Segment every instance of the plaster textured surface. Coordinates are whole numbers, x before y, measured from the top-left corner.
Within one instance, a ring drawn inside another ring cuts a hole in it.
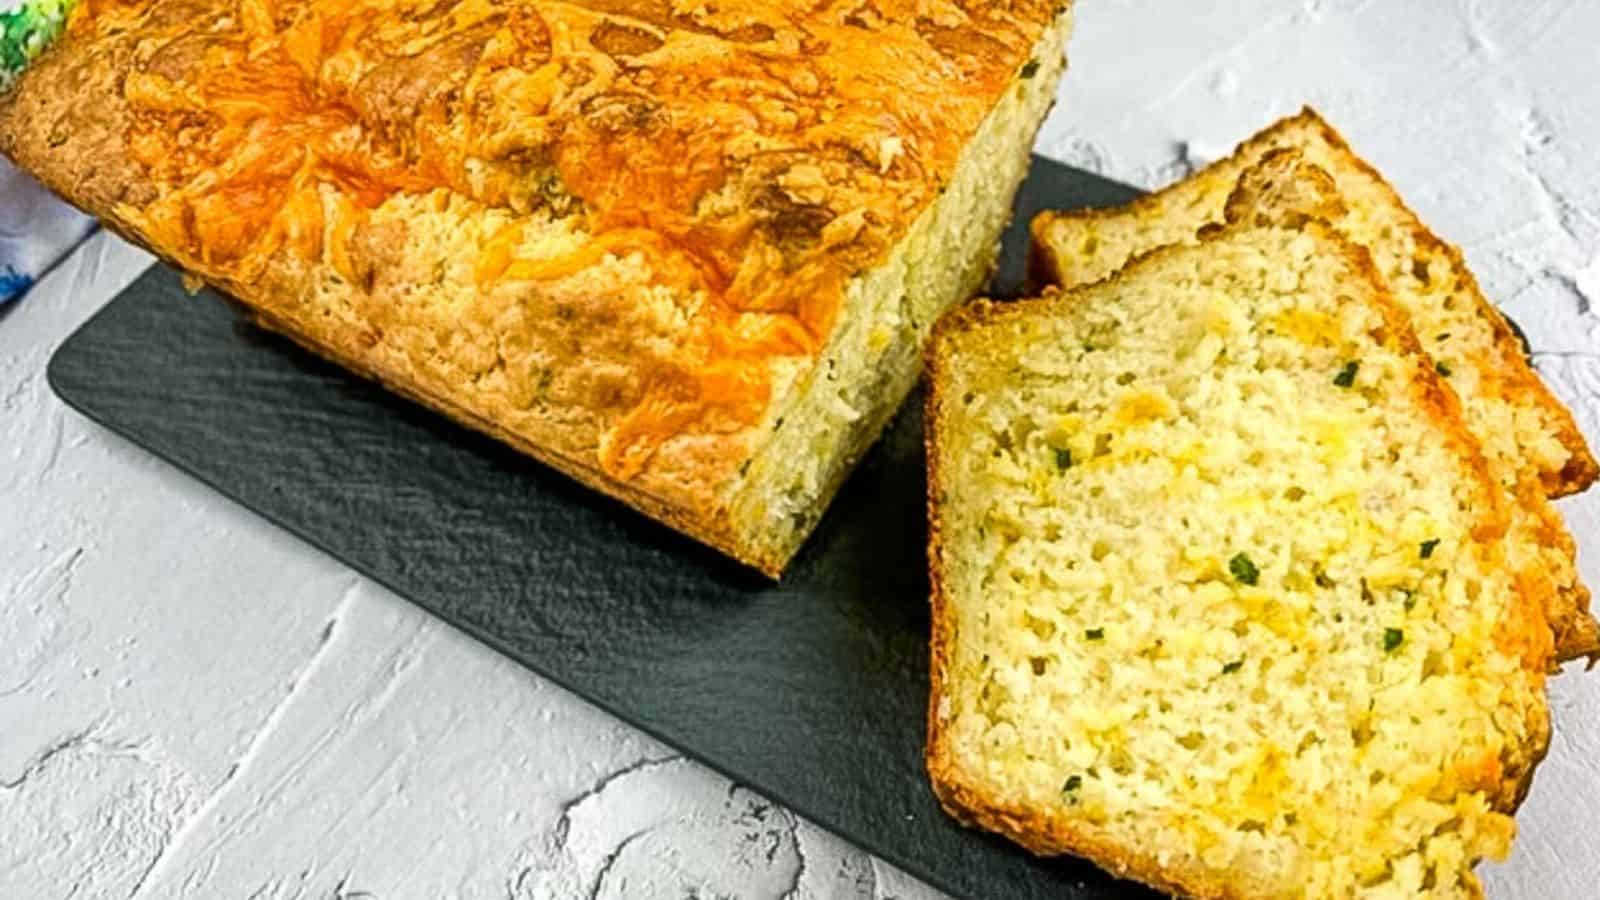
[[[66,335],[149,264],[148,256],[102,233],[62,264],[0,322],[0,897],[34,898],[365,898],[938,898],[937,892],[691,762],[479,646],[62,407],[43,380],[47,356]],[[1254,0],[1178,4],[1156,0],[1084,0],[1063,100],[1041,135],[1041,152],[1120,179],[1155,187],[1224,152],[1252,130],[1308,101],[1320,107],[1446,237],[1462,245],[1488,290],[1530,334],[1540,369],[1577,413],[1591,441],[1600,441],[1600,174],[1600,64],[1593,55],[1600,5],[1584,0],[1373,2],[1369,0]],[[1600,676],[1573,669],[1551,683],[1556,737],[1520,818],[1521,836],[1511,861],[1481,868],[1492,898],[1587,900],[1600,884]],[[1600,585],[1600,494],[1561,502],[1581,545],[1585,578]]]

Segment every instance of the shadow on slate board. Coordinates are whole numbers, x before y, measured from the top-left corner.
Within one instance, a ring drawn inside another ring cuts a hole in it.
[[[781,584],[775,585],[511,450],[331,366],[244,322],[225,301],[185,296],[174,270],[157,265],[69,338],[51,360],[49,382],[67,404],[496,649],[653,735],[951,893],[972,898],[1095,898],[1151,896],[1076,859],[1038,861],[997,838],[962,828],[941,813],[922,767],[928,624],[920,396],[915,396],[847,485]],[[1132,189],[1038,158],[1021,194],[993,293],[1003,297],[1019,290],[1027,244],[1026,224],[1039,208],[1104,205],[1129,199]]]

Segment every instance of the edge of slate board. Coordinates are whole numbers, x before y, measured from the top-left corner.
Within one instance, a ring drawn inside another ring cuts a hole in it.
[[[437,597],[416,597],[417,573],[406,571],[403,552],[373,544],[357,548],[378,558],[356,554],[343,536],[319,531],[296,516],[307,508],[294,506],[281,486],[251,484],[245,470],[217,464],[192,442],[207,440],[206,425],[193,423],[199,434],[182,433],[159,408],[191,398],[141,395],[142,384],[109,381],[104,377],[120,356],[123,367],[161,366],[169,360],[151,358],[126,320],[138,325],[139,303],[153,304],[160,301],[140,299],[140,292],[176,290],[174,273],[156,266],[93,315],[58,348],[47,369],[47,380],[58,397],[80,414],[148,450],[185,473],[497,651],[688,756],[753,789],[912,874],[951,893],[973,897],[1088,898],[1153,896],[1143,888],[1113,879],[1081,859],[1037,860],[998,837],[962,828],[939,811],[920,765],[921,729],[919,716],[914,777],[918,780],[917,796],[897,796],[899,809],[870,811],[863,818],[878,816],[878,823],[840,822],[838,803],[824,803],[794,785],[805,778],[784,777],[780,785],[749,770],[750,760],[761,758],[743,748],[731,753],[712,745],[687,743],[669,719],[658,718],[585,681],[586,671],[569,658],[534,658],[528,648],[536,643],[582,655],[594,652],[582,627],[562,634],[559,622],[544,623],[548,633],[513,633],[459,609],[446,609]],[[669,588],[716,595],[746,611],[765,603],[792,605],[775,607],[776,614],[806,613],[795,601],[816,602],[824,613],[841,613],[845,627],[850,617],[899,618],[885,626],[901,638],[913,637],[926,650],[925,574],[920,544],[909,538],[880,557],[875,546],[862,550],[862,534],[851,535],[852,517],[875,515],[868,507],[876,494],[890,491],[894,479],[912,478],[919,487],[922,474],[889,469],[891,451],[877,446],[863,462],[781,584],[776,586],[691,541],[487,438],[458,426],[237,320],[232,337],[249,345],[246,352],[269,354],[293,366],[284,377],[304,380],[312,391],[334,391],[338,403],[381,407],[390,419],[374,426],[391,437],[417,439],[425,457],[431,440],[441,443],[433,458],[462,465],[460,472],[508,477],[507,483],[546,499],[575,525],[599,530],[588,547],[576,547],[590,560],[617,556],[678,570]],[[1002,298],[1016,295],[1022,285],[1029,239],[1027,227],[1035,213],[1050,206],[1100,206],[1123,202],[1140,193],[1132,188],[1037,157],[1019,196],[991,293]],[[840,576],[904,588],[920,584],[925,595],[877,605],[837,603],[822,596]],[[635,598],[612,603],[630,614],[605,624],[639,640],[651,641],[658,629],[674,632],[673,609],[655,609]],[[911,441],[920,447],[920,405],[915,394],[879,444]],[[235,321],[237,315],[216,299],[194,300],[198,307],[184,311],[188,320],[215,328],[221,316]],[[918,571],[887,578],[867,572],[892,562],[918,566]],[[627,576],[604,578],[587,600],[605,599],[605,590],[627,586]],[[828,572],[826,563],[835,558],[870,564],[855,572]],[[516,575],[564,576],[562,571],[526,565]],[[419,472],[400,487],[425,491],[428,472]],[[522,598],[512,602],[537,625],[541,615]],[[850,638],[880,639],[870,621]],[[305,442],[330,441],[330,434],[306,434]],[[911,698],[917,711],[925,707],[926,695]],[[383,491],[388,483],[362,486],[362,490]],[[727,736],[730,743],[747,739],[735,731]],[[804,589],[821,584],[821,593],[807,594]],[[662,641],[665,650],[686,645]],[[870,681],[863,685],[865,697],[873,691]],[[795,756],[806,757],[805,748],[795,747]],[[128,410],[142,407],[144,419]],[[912,635],[910,626],[920,622],[920,630]],[[713,609],[711,622],[722,623]],[[605,542],[619,542],[607,552]]]

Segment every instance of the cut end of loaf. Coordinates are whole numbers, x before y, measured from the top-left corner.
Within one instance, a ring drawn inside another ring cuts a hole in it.
[[[1066,65],[1065,48],[1072,24],[1070,8],[1039,42],[1030,57],[1036,64],[1008,90],[967,147],[939,199],[919,218],[884,264],[861,274],[849,286],[845,306],[852,314],[841,321],[815,364],[773,412],[771,434],[755,452],[730,493],[729,517],[732,530],[747,542],[741,553],[776,578],[819,520],[835,492],[898,409],[920,375],[926,338],[942,312],[977,292],[993,273],[1001,234],[1010,217],[1013,198],[1028,169],[1036,133],[1055,98],[1055,88]]]

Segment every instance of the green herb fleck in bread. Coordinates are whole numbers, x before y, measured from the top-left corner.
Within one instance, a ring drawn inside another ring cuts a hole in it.
[[[1600,654],[1600,626],[1589,612],[1589,590],[1579,581],[1574,540],[1546,494],[1579,491],[1594,479],[1594,462],[1571,416],[1533,371],[1509,327],[1483,296],[1459,252],[1433,235],[1402,202],[1395,191],[1316,114],[1308,110],[1270,127],[1242,144],[1231,156],[1170,187],[1120,208],[1042,214],[1033,222],[1035,276],[1065,287],[1097,281],[1133,257],[1165,244],[1190,242],[1203,225],[1252,215],[1255,206],[1279,217],[1302,206],[1300,214],[1327,219],[1349,238],[1370,250],[1386,283],[1433,362],[1435,373],[1448,381],[1462,399],[1467,426],[1483,446],[1491,475],[1511,501],[1511,555],[1529,590],[1548,597],[1547,614],[1555,633],[1557,657],[1562,660]],[[1236,184],[1254,169],[1260,187],[1241,196]],[[1299,180],[1288,177],[1289,169],[1302,173]]]
[[[1234,154],[1169,187],[1117,209],[1042,213],[1031,226],[1035,240],[1034,272],[1037,282],[1069,287],[1102,279],[1133,257],[1160,246],[1189,239],[1203,225],[1222,221],[1224,203],[1241,173],[1273,150],[1292,148],[1329,173],[1349,203],[1351,214],[1333,224],[1370,251],[1403,309],[1416,320],[1418,337],[1429,354],[1452,370],[1452,382],[1469,408],[1469,419],[1484,425],[1478,435],[1491,457],[1500,456],[1525,471],[1553,497],[1585,490],[1600,474],[1600,469],[1569,413],[1526,362],[1519,340],[1482,292],[1459,251],[1432,233],[1374,167],[1357,155],[1338,132],[1309,107],[1243,142]]]
[[[932,347],[928,423],[933,629],[928,765],[936,793],[951,814],[1046,854],[1073,853],[1166,890],[1204,898],[1480,897],[1474,862],[1506,855],[1515,828],[1511,816],[1549,739],[1543,683],[1551,647],[1542,607],[1524,594],[1503,560],[1504,504],[1456,405],[1362,252],[1310,217],[1291,228],[1242,222],[1138,259],[1109,280],[1066,294],[1002,305],[978,302],[941,320]]]

